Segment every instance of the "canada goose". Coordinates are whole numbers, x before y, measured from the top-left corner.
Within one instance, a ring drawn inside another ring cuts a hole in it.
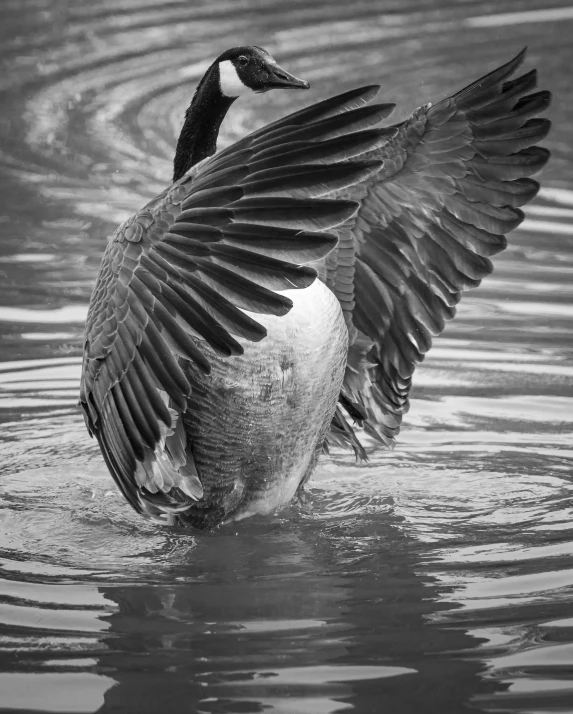
[[[407,121],[385,128],[375,127],[395,106],[371,103],[380,87],[362,87],[308,107],[260,129],[215,155],[220,121],[239,95],[283,88],[308,88],[308,84],[284,71],[264,49],[239,46],[224,53],[207,69],[188,109],[175,154],[173,184],[117,229],[105,252],[87,318],[80,402],[89,432],[97,437],[106,463],[123,494],[139,513],[165,523],[179,522],[202,528],[272,510],[290,501],[311,474],[326,441],[352,445],[359,456],[365,455],[347,419],[358,421],[372,435],[391,448],[406,409],[414,370],[454,312],[463,288],[474,287],[493,270],[489,257],[505,249],[505,235],[524,219],[519,208],[535,196],[540,186],[530,177],[547,163],[549,151],[533,145],[546,136],[551,122],[534,117],[549,106],[549,92],[530,93],[536,85],[536,70],[510,80],[526,52],[447,99],[418,108]]]

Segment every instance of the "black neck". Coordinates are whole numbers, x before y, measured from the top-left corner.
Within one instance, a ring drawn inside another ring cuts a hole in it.
[[[222,122],[235,97],[226,97],[221,93],[219,81],[219,70],[217,64],[213,64],[201,80],[185,116],[185,121],[177,145],[174,163],[173,181],[177,181],[194,165],[203,159],[215,153],[218,134]]]

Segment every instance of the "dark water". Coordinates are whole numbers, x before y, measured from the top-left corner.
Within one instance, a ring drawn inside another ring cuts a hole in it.
[[[541,713],[573,711],[573,249],[572,60],[573,6],[564,2],[340,1],[184,0],[1,0],[0,19],[0,711],[69,712],[268,712],[325,714],[340,711],[455,714],[466,711]],[[418,373],[411,410],[395,453],[372,452],[368,466],[356,467],[351,456],[339,453],[324,461],[312,483],[309,504],[210,533],[178,532],[142,522],[119,496],[77,409],[80,334],[99,259],[111,229],[167,183],[174,143],[184,109],[207,62],[229,46],[245,43],[265,45],[288,69],[312,82],[313,94],[270,94],[238,102],[224,127],[224,143],[298,105],[363,83],[380,82],[384,99],[398,101],[402,117],[420,103],[442,97],[530,45],[528,67],[539,66],[543,86],[555,91],[550,149],[555,154],[543,177],[544,189],[498,262],[495,276],[470,295]]]

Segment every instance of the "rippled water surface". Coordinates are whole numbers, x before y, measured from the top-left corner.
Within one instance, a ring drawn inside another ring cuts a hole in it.
[[[327,1],[229,0],[2,0],[0,16],[0,711],[95,712],[270,712],[322,714],[340,711],[455,714],[466,711],[541,713],[573,711],[573,155],[572,5],[564,2],[447,0]],[[312,82],[312,94],[273,93],[237,102],[223,127],[224,144],[296,106],[363,83],[381,82],[383,99],[398,102],[400,118],[421,103],[441,98],[530,45],[528,68],[539,67],[542,85],[555,93],[548,146],[554,155],[543,176],[544,188],[497,263],[496,275],[469,296],[417,374],[412,406],[395,453],[372,450],[369,464],[358,468],[350,455],[336,453],[324,460],[311,484],[309,503],[208,534],[163,529],[140,520],[119,496],[77,408],[82,323],[101,254],[112,228],[167,184],[176,134],[196,82],[211,59],[229,46],[246,43],[266,45],[288,69]]]

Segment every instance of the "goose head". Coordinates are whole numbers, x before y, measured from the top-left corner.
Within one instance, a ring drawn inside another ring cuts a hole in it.
[[[261,93],[276,89],[309,89],[309,83],[296,77],[283,69],[267,51],[257,46],[242,46],[229,49],[220,55],[210,66],[198,84],[190,106],[187,111],[184,124],[178,141],[174,163],[173,181],[179,180],[193,165],[216,152],[216,143],[221,123],[233,102],[239,97],[253,93]]]
[[[265,49],[255,46],[247,46],[229,49],[218,57],[215,64],[219,74],[219,87],[223,96],[236,98],[252,92],[259,93],[266,92],[273,89],[308,89],[310,85],[307,81],[298,78],[281,68],[273,57]]]

